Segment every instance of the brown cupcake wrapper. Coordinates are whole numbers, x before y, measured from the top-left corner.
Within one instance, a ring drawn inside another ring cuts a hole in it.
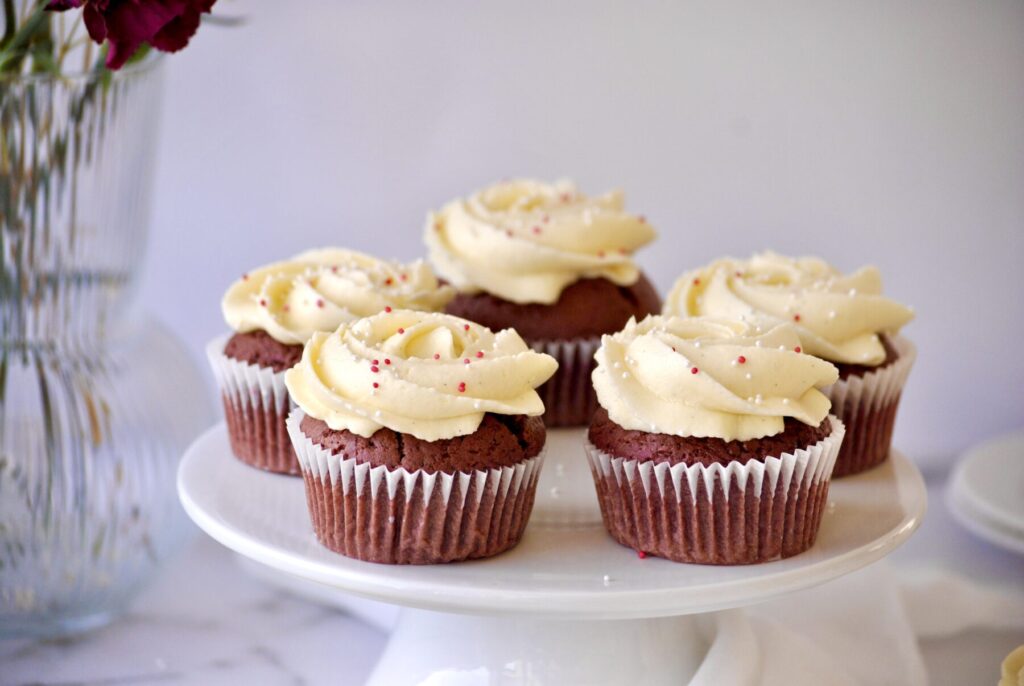
[[[433,564],[494,556],[515,546],[521,538],[532,509],[544,453],[507,467],[450,474],[398,468],[390,471],[384,466],[374,467],[323,449],[301,431],[302,409],[294,409],[286,422],[302,471],[313,528],[318,540],[329,549],[351,558],[386,564]]]
[[[548,427],[581,426],[588,425],[597,407],[597,397],[592,385],[591,377],[595,364],[594,355],[601,343],[600,336],[576,340],[527,340],[533,350],[547,354],[555,358],[559,367],[554,376],[537,389],[545,407],[544,421]]]
[[[842,422],[830,414],[832,433],[816,444],[794,452],[741,463],[699,465],[658,463],[613,457],[587,442],[586,451],[595,483],[604,524],[615,541],[644,553],[686,563],[725,565],[753,564],[804,553],[814,542],[824,513],[830,476],[846,430]]]
[[[249,465],[272,472],[298,475],[300,471],[287,431],[286,420],[292,405],[284,381],[285,373],[229,358],[223,352],[230,335],[212,340],[207,346],[206,352],[221,392],[231,448],[237,458]]]
[[[851,376],[823,390],[832,402],[831,411],[845,423],[847,434],[836,462],[833,477],[837,478],[862,472],[884,462],[889,455],[896,415],[901,395],[916,357],[916,347],[906,338],[896,335],[891,338],[899,357],[892,363],[861,376]]]

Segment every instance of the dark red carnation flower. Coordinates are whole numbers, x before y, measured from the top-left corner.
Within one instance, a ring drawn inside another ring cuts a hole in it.
[[[201,14],[210,12],[215,0],[51,0],[47,6],[48,10],[61,11],[82,7],[84,22],[91,38],[98,43],[110,42],[105,66],[113,70],[120,68],[144,42],[163,52],[174,52],[186,46],[198,28]]]

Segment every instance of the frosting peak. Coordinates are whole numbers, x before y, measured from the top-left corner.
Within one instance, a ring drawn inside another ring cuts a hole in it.
[[[519,180],[497,183],[466,198],[455,200],[429,216],[424,234],[430,258],[441,275],[465,293],[483,291],[513,302],[553,304],[565,287],[582,278],[604,277],[619,285],[632,285],[640,276],[631,253],[655,238],[655,230],[641,217],[625,213],[623,194],[617,191],[590,198],[568,181],[547,184],[532,180]]]
[[[334,333],[316,332],[307,344],[300,362],[286,373],[285,382],[291,396],[304,412],[327,423],[330,428],[368,437],[382,427],[430,441],[474,433],[487,412],[511,415],[541,415],[545,408],[535,389],[553,375],[558,366],[553,357],[532,351],[512,328],[496,332],[452,315],[398,309],[341,325]]]
[[[613,421],[627,429],[694,437],[716,437],[727,441],[756,439],[782,432],[786,416],[817,426],[827,416],[831,402],[818,390],[836,381],[838,373],[834,365],[802,352],[795,328],[787,324],[767,326],[727,319],[650,316],[638,323],[632,319],[621,332],[603,337],[593,378],[598,399]]]
[[[911,309],[881,295],[882,281],[878,269],[868,265],[847,276],[817,257],[791,258],[765,251],[747,260],[725,258],[682,275],[671,290],[664,306],[664,314],[684,316],[762,317],[777,322],[790,322],[796,327],[804,347],[811,354],[834,362],[876,366],[885,360],[885,350],[877,334],[897,331],[914,317]]]
[[[451,287],[441,286],[427,264],[421,260],[406,264],[381,260],[355,251],[329,248],[305,252],[289,260],[271,264],[248,273],[229,288],[222,301],[223,314],[227,324],[240,333],[261,329],[283,344],[303,344],[317,331],[332,331],[343,322],[377,313],[386,307],[439,310],[455,295]]]

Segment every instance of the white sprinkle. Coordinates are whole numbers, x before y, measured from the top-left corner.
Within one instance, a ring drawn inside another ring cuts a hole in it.
[[[779,350],[782,351],[786,351],[786,347],[783,345],[779,345]]]
[[[747,402],[749,403],[753,403],[754,402],[754,398],[752,396],[748,396],[747,398]]]
[[[790,399],[788,398],[784,398],[783,397],[782,402],[785,405],[789,405],[790,403]]]
[[[629,375],[628,376],[628,372],[624,372],[620,375],[623,379],[627,379]]]
[[[747,380],[751,380],[752,378],[752,373],[748,372],[744,375]]]
[[[374,413],[374,417],[377,418],[381,417],[382,413],[380,410],[376,410]]]
[[[564,476],[565,472],[565,466],[561,463],[557,463],[555,466],[555,472],[557,476]]]
[[[625,358],[628,365],[635,365],[637,361],[633,358],[627,357]]]
[[[832,310],[828,312],[828,318],[831,319],[835,319],[837,315],[836,311]]]
[[[762,404],[763,400],[762,395],[758,393],[755,397],[754,402],[759,405]]]
[[[396,518],[392,515],[391,514],[388,518],[388,522],[390,523],[394,523],[395,519]]]
[[[763,342],[760,340],[756,340],[755,343],[755,347],[761,348],[763,346]]]
[[[738,366],[738,360],[734,359],[731,362],[731,366],[735,367]]]
[[[695,348],[701,348],[701,341],[697,340],[693,342],[693,344]]]
[[[474,401],[473,405],[474,409],[478,409],[477,410],[481,409],[481,402],[479,401]]]
[[[560,495],[560,489],[557,487],[552,487],[550,490],[550,494],[552,498],[558,498]]]
[[[855,297],[857,294],[857,289],[855,288],[851,288],[848,293],[849,297]]]
[[[754,327],[755,333],[759,334],[763,332],[763,327],[759,325],[757,325]]]
[[[612,364],[613,369],[617,369],[621,368],[621,364],[617,361]]]
[[[604,586],[610,586],[613,580],[611,576],[606,574],[603,577],[603,582]]]

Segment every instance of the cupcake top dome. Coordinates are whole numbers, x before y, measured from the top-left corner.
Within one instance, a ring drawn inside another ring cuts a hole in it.
[[[760,324],[722,318],[650,316],[639,322],[631,320],[621,332],[603,337],[592,379],[600,403],[614,422],[626,429],[681,436],[716,437],[727,441],[757,439],[783,432],[785,416],[816,426],[829,414],[830,402],[819,389],[836,382],[838,371],[832,364],[805,353],[794,326],[786,323]]]
[[[388,307],[435,311],[441,309],[455,294],[451,287],[441,285],[427,264],[421,260],[406,264],[382,260],[358,252],[335,248],[324,248],[305,252],[289,260],[273,263],[250,272],[230,286],[222,301],[222,311],[228,326],[240,333],[261,329],[282,344],[304,344],[316,331],[333,331],[342,323],[379,312]]]
[[[558,366],[553,357],[532,351],[512,328],[496,332],[452,315],[396,309],[353,322],[342,323],[334,333],[315,332],[306,346],[301,361],[286,373],[285,383],[292,398],[306,414],[325,422],[330,428],[370,437],[382,426],[429,442],[474,433],[487,413],[537,416],[544,412],[543,404],[535,389],[553,375]]]
[[[881,277],[876,267],[866,266],[847,276],[822,260],[810,257],[791,258],[765,251],[745,260],[729,258],[719,259],[704,267],[684,273],[674,285],[665,302],[663,314],[681,316],[762,317],[774,322],[789,322],[795,327],[805,351],[818,357],[839,363],[877,366],[886,360],[886,352],[878,334],[896,332],[914,317],[911,309],[883,296]]]
[[[425,235],[431,261],[440,274],[462,292],[472,293],[483,291],[512,302],[553,304],[566,286],[585,278],[605,278],[620,286],[635,284],[640,275],[631,253],[655,238],[655,231],[642,217],[624,212],[623,194],[617,191],[593,197],[583,194],[569,180],[550,184],[532,180],[516,180],[497,183],[464,198],[454,200],[428,216]]]

